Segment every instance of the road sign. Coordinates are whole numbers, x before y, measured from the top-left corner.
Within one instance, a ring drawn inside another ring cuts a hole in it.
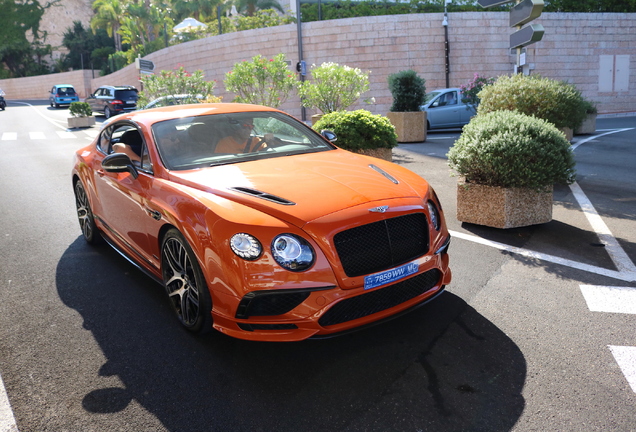
[[[478,4],[484,8],[492,7],[497,6],[514,1],[515,0],[478,0]]]
[[[544,6],[544,0],[525,0],[512,8],[510,12],[510,27],[522,26],[540,16]]]
[[[149,60],[145,60],[140,58],[136,58],[135,61],[136,68],[143,71],[147,71],[151,72],[154,71],[154,67],[155,67],[153,62]]]
[[[539,24],[530,24],[532,25],[523,28],[514,33],[510,37],[510,48],[518,48],[529,45],[533,43],[541,40],[544,34],[544,27]]]

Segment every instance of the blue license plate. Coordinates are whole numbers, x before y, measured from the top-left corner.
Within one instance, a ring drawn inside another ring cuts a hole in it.
[[[366,290],[374,288],[394,282],[416,273],[418,272],[420,266],[416,263],[410,263],[395,268],[371,275],[365,276],[364,283],[364,289]]]

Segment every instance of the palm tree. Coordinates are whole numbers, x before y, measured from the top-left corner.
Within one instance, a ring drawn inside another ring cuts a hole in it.
[[[110,37],[113,37],[115,41],[115,46],[117,51],[122,51],[122,40],[119,31],[121,27],[121,23],[126,5],[123,1],[117,0],[95,0],[92,7],[95,12],[95,14],[91,20],[90,25],[92,30],[101,29],[105,29]]]
[[[237,9],[239,12],[248,16],[253,16],[256,10],[274,9],[282,13],[286,12],[285,11],[278,2],[277,0],[236,0],[235,4]]]

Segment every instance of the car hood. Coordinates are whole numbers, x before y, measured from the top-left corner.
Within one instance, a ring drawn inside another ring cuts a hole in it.
[[[324,152],[281,157],[181,172],[173,170],[170,175],[172,181],[217,195],[259,210],[300,227],[306,223],[334,212],[365,203],[401,197],[422,197],[428,189],[424,180],[404,168],[378,159],[362,156],[343,150],[334,150]]]

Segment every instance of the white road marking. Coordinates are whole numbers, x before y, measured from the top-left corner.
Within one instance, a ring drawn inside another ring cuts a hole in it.
[[[610,344],[609,348],[633,391],[636,393],[636,347],[622,346],[611,346]]]
[[[99,133],[99,130],[95,129],[91,129],[89,130],[85,130],[83,131],[88,137],[92,139],[96,137]]]
[[[16,423],[8,398],[1,376],[0,377],[0,432],[18,432],[17,424]]]
[[[468,234],[448,230],[453,237],[470,241],[530,258],[546,261],[584,271],[612,278],[629,282],[636,282],[636,273],[632,273],[620,272],[578,262],[543,253],[537,252],[492,241]]]
[[[29,132],[29,135],[30,139],[35,140],[45,140],[46,138],[45,134],[42,132]]]
[[[56,131],[57,135],[61,138],[65,139],[69,139],[69,138],[73,139],[77,137],[74,133],[66,131]]]
[[[589,309],[594,312],[622,313],[627,314],[636,314],[636,288],[632,287],[618,287],[606,286],[580,285],[581,291]]]
[[[17,133],[15,132],[4,132],[2,135],[1,140],[17,140]]]

